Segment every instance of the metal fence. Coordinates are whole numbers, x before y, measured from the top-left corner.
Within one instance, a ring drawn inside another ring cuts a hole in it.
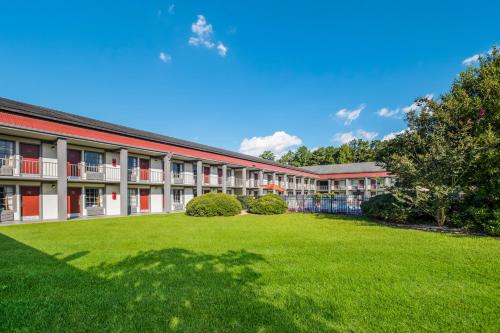
[[[298,195],[296,196],[283,196],[283,199],[287,202],[289,211],[295,212],[316,213],[336,213],[352,215],[362,215],[361,204],[369,199],[362,195],[346,195],[328,196],[306,195]]]

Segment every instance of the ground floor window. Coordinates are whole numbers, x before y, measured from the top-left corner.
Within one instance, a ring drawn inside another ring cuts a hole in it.
[[[14,186],[0,186],[0,211],[5,210],[14,210]]]
[[[183,190],[177,189],[173,189],[173,202],[177,204],[178,204],[182,202]]]
[[[85,207],[88,208],[97,207],[101,207],[102,202],[101,197],[101,189],[97,188],[86,188],[85,191]]]

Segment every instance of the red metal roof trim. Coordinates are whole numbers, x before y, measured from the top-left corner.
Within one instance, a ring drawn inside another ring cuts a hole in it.
[[[331,174],[325,174],[319,175],[320,180],[321,179],[333,179],[354,178],[375,177],[385,177],[390,175],[390,173],[386,172],[367,172],[365,173],[351,173]]]
[[[304,176],[317,179],[318,175],[313,174],[260,163],[212,153],[204,152],[193,149],[180,147],[116,134],[79,127],[41,119],[13,114],[6,112],[0,111],[0,124],[11,125],[27,129],[31,129],[52,134],[83,139],[91,139],[106,143],[111,143],[131,147],[135,147],[173,153],[181,155],[203,159],[208,159],[223,162],[237,164],[249,167],[253,167],[280,172],[285,172],[291,174]]]

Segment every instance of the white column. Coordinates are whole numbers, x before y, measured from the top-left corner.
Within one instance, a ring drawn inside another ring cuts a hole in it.
[[[247,186],[246,181],[247,183],[247,170],[246,168],[242,168],[242,195],[247,195]]]
[[[67,141],[63,138],[59,138],[56,145],[57,153],[58,167],[57,165],[58,173],[57,187],[58,205],[57,209],[58,213],[58,220],[67,220]]]
[[[227,165],[223,164],[225,165],[222,165],[222,191],[223,193],[227,193]]]
[[[170,213],[172,208],[171,195],[171,182],[172,184],[171,177],[171,160],[172,154],[168,154],[164,156],[163,163],[164,180],[163,195],[163,209],[165,213]]]

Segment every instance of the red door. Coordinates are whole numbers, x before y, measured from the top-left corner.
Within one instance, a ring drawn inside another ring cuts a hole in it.
[[[149,212],[149,189],[140,189],[140,211],[143,212]]]
[[[40,215],[40,188],[32,186],[20,186],[21,198],[21,215],[24,219],[25,217],[38,218]]]
[[[78,150],[68,149],[67,154],[68,174],[68,176],[73,177],[80,177],[80,171],[79,164],[81,161],[81,151]]]
[[[210,175],[210,167],[204,167],[203,171],[204,173],[204,182],[205,184],[209,184],[210,183],[209,179]]]
[[[39,161],[40,155],[40,146],[34,144],[20,143],[20,154],[22,159],[21,170],[22,174],[39,174],[40,170],[40,159]]]
[[[82,191],[81,188],[68,188],[67,197],[67,213],[73,215],[80,214],[80,200]]]
[[[149,175],[150,161],[147,159],[140,159],[139,163],[140,171],[140,180],[149,180]]]

